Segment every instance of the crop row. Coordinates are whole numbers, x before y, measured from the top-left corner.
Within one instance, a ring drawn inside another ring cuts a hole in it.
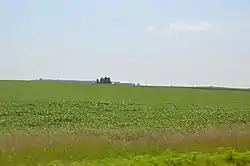
[[[226,106],[203,106],[191,104],[184,108],[173,103],[166,103],[156,106],[150,106],[130,101],[94,101],[68,100],[41,100],[29,100],[25,101],[17,100],[0,100],[0,129],[10,129],[41,127],[45,128],[50,127],[74,127],[78,125],[88,128],[103,129],[126,128],[163,128],[182,131],[188,129],[201,129],[207,126],[225,124],[245,124],[250,122],[250,108],[244,107],[239,108]]]

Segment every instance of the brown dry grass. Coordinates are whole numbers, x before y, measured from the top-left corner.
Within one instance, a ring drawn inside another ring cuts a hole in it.
[[[94,133],[89,132],[79,134],[71,135],[48,132],[49,134],[28,135],[20,132],[13,134],[0,137],[0,148],[1,152],[0,159],[0,165],[14,165],[24,163],[27,165],[34,165],[34,163],[47,163],[56,160],[60,160],[65,163],[75,161],[90,160],[94,160],[106,157],[128,156],[132,155],[149,154],[155,154],[163,152],[167,149],[171,149],[179,151],[191,151],[210,152],[214,151],[219,147],[232,147],[239,151],[245,151],[250,149],[250,136],[249,127],[236,125],[229,127],[211,128],[206,131],[182,134],[181,133],[171,134],[161,131],[147,133],[137,132],[128,132],[106,135],[108,134]]]
[[[172,149],[183,151],[189,150],[204,151],[210,151],[215,149],[220,146],[227,147],[232,147],[239,150],[246,150],[250,148],[250,127],[235,125],[236,126],[227,127],[211,128],[206,131],[190,133],[181,134],[181,133],[170,134],[166,132],[162,131],[144,133],[142,132],[127,132],[114,134],[104,135],[100,134],[95,134],[90,132],[86,133],[71,135],[54,133],[52,132],[48,134],[28,135],[18,133],[5,136],[0,136],[0,149],[6,151],[13,149],[17,150],[35,147],[49,147],[61,144],[62,145],[77,146],[81,145],[92,146],[96,145],[105,144],[128,149],[134,150],[143,148],[159,150]]]

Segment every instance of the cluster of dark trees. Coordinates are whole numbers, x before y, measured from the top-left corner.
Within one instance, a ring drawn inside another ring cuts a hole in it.
[[[101,77],[101,78],[96,80],[96,83],[99,84],[112,84],[110,77]]]

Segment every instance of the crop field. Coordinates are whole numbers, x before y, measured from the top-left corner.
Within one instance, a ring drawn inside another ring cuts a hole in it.
[[[157,165],[161,166],[166,165],[250,165],[250,91],[197,89],[165,87],[133,87],[117,85],[90,85],[78,83],[72,83],[36,81],[0,81],[0,165],[18,165],[22,166],[35,165],[72,165],[77,166],[94,165]]]

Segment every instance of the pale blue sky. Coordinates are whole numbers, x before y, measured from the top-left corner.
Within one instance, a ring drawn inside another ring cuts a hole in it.
[[[147,79],[149,84],[168,85],[208,85],[242,87],[250,87],[250,0],[244,0],[0,0],[0,79],[35,79],[40,77],[44,78],[65,79],[95,79],[101,76],[109,76],[114,80],[139,82],[144,85]]]

